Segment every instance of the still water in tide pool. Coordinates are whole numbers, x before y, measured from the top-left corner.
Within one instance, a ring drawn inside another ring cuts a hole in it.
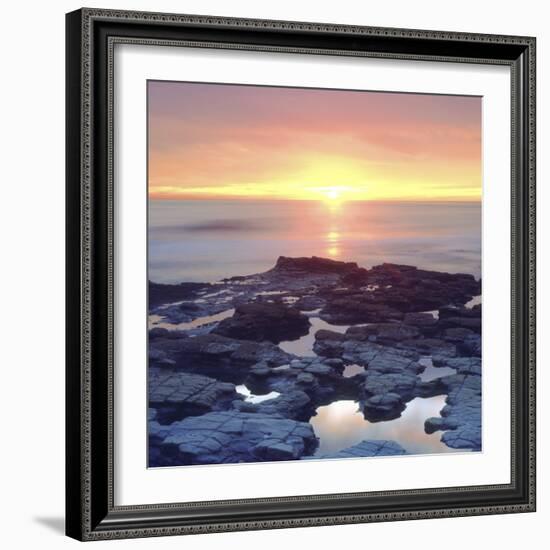
[[[410,454],[424,454],[457,452],[440,441],[442,431],[427,435],[424,429],[424,423],[427,418],[440,416],[439,412],[445,406],[445,396],[438,396],[429,398],[416,398],[411,401],[398,419],[375,423],[367,421],[359,410],[357,402],[344,400],[335,402],[317,409],[317,413],[310,421],[320,441],[316,456],[334,453],[357,444],[364,440],[392,440],[398,443]]]

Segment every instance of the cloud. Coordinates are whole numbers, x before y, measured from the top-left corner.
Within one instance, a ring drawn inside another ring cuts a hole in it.
[[[272,225],[267,221],[225,219],[227,220],[217,220],[204,223],[161,226],[153,228],[151,232],[158,231],[167,234],[179,234],[183,232],[197,233],[220,232],[242,232],[268,230]]]

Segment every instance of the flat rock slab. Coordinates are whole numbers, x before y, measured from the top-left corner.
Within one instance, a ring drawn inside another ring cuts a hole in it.
[[[319,443],[310,424],[282,418],[275,418],[267,414],[229,411],[209,413],[198,417],[190,417],[169,426],[161,445],[161,453],[170,464],[209,464],[251,462],[275,460],[293,460],[312,453]]]

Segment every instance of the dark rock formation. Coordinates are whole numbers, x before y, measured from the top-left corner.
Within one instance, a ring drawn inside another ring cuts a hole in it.
[[[478,357],[459,357],[457,358],[452,358],[445,361],[444,365],[448,367],[456,369],[458,374],[475,374],[481,377],[481,359]]]
[[[177,330],[169,330],[165,328],[155,327],[149,330],[149,341],[161,338],[174,339],[178,339],[185,338],[188,336],[185,331]]]
[[[158,306],[164,304],[186,300],[196,297],[198,291],[208,288],[210,285],[207,283],[198,283],[186,282],[178,284],[162,284],[149,281],[149,291],[148,296],[150,309]]]
[[[420,330],[415,326],[397,322],[395,323],[376,323],[363,326],[358,326],[350,327],[346,332],[347,338],[359,341],[369,341],[378,343],[391,345],[403,341],[419,337],[421,334]]]
[[[456,346],[453,344],[444,340],[433,338],[419,338],[412,340],[406,340],[399,343],[398,347],[405,349],[416,351],[420,355],[431,356],[434,363],[447,358],[456,357]]]
[[[220,335],[238,339],[243,339],[255,341],[267,341],[277,344],[282,341],[296,339],[308,333],[310,325],[308,317],[300,313],[297,309],[291,308],[280,303],[257,302],[238,305],[233,316],[220,322],[213,332]]]
[[[298,300],[295,305],[296,308],[302,311],[313,311],[322,308],[326,303],[324,299],[318,296],[314,295],[305,295]]]
[[[393,419],[399,417],[406,406],[406,404],[400,394],[385,391],[384,393],[378,393],[367,399],[362,402],[362,409],[366,417],[372,421],[380,421]],[[375,387],[375,391],[380,391],[380,386],[371,384],[367,391],[371,390]]]
[[[464,342],[469,336],[475,334],[471,329],[459,327],[454,327],[443,330],[442,337],[445,340],[456,344],[460,344]]]
[[[462,307],[456,307],[448,306],[440,309],[439,321],[438,325],[441,331],[442,330],[453,328],[458,328],[467,329],[478,334],[481,334],[481,306],[477,305],[470,309]]]
[[[469,274],[450,274],[417,269],[416,267],[391,264],[383,264],[370,270],[354,271],[349,275],[342,277],[342,283],[351,285],[345,296],[334,292],[322,293],[327,302],[320,316],[327,321],[336,324],[347,324],[369,322],[381,322],[403,318],[403,313],[414,313],[437,309],[450,304],[461,305],[480,293],[481,283]],[[429,326],[424,323],[424,329],[430,334]],[[410,319],[405,322],[411,323]]]
[[[403,319],[404,324],[415,326],[423,335],[428,337],[432,336],[437,332],[438,328],[437,329],[438,319],[430,313],[406,313]]]
[[[237,340],[214,334],[207,334],[193,338],[177,339],[156,339],[150,343],[150,352],[161,353],[173,363],[174,368],[213,376],[220,380],[234,382],[242,382],[251,366],[261,361],[270,366],[276,366],[288,363],[293,357],[269,342],[253,342]]]
[[[279,272],[295,275],[298,273],[319,273],[324,274],[328,273],[332,274],[345,275],[351,273],[355,273],[359,271],[363,272],[364,270],[359,268],[355,262],[343,262],[325,258],[315,257],[306,257],[294,258],[281,256],[279,257],[273,270]]]
[[[476,334],[466,336],[463,342],[457,345],[458,350],[460,355],[467,356],[474,356],[481,357],[482,349],[481,336]]]
[[[403,313],[397,309],[386,304],[376,302],[368,295],[362,293],[345,296],[341,296],[333,298],[327,295],[323,296],[327,299],[327,304],[321,312],[320,317],[331,324],[344,325],[359,323],[375,323],[393,320],[399,320],[403,318]]]
[[[320,356],[330,358],[337,358],[341,357],[344,349],[343,346],[346,339],[345,335],[333,331],[322,329],[315,334],[315,338],[314,351]]]

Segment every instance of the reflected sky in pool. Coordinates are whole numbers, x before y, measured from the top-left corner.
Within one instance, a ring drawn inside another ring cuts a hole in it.
[[[411,454],[446,453],[456,451],[448,447],[440,441],[442,432],[436,432],[432,434],[426,434],[424,430],[424,423],[427,418],[438,416],[445,403],[445,395],[429,398],[416,398],[408,403],[400,418],[389,421],[372,423],[364,419],[363,415],[358,409],[358,403],[344,400],[335,402],[317,409],[317,414],[311,418],[310,422],[320,440],[320,444],[315,456],[334,453],[365,440],[392,440],[398,443]]]
[[[196,318],[192,321],[179,323],[170,323],[162,320],[165,318],[162,315],[152,314],[148,316],[149,329],[156,328],[165,328],[169,330],[188,330],[219,322],[226,318],[233,316],[236,309],[232,308],[216,314]]]
[[[345,333],[349,326],[343,325],[332,325],[321,319],[316,317],[310,317],[310,328],[308,334],[296,340],[290,341],[284,341],[279,344],[279,347],[288,353],[294,354],[300,356],[314,356],[316,355],[313,350],[313,346],[315,342],[315,335],[319,330],[324,329],[334,331],[334,332]]]
[[[273,399],[281,395],[279,392],[272,391],[268,393],[259,395],[253,394],[246,385],[239,385],[235,388],[237,393],[245,396],[245,401],[252,403],[259,403]]]

